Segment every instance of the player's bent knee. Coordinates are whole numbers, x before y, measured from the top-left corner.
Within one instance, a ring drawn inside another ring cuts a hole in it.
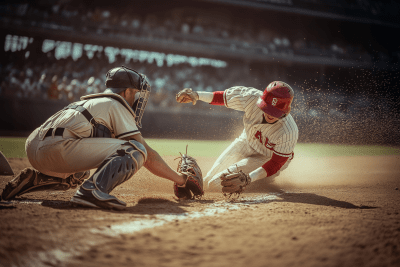
[[[142,144],[139,142],[135,140],[129,140],[129,142],[128,143],[143,155],[144,159],[145,162],[147,159],[147,151],[143,144]]]
[[[99,190],[108,193],[112,191],[116,186],[128,180],[143,166],[144,162],[144,158],[142,154],[133,148],[127,148],[126,150],[122,149],[117,151],[117,155],[109,160],[104,167],[99,173],[94,175],[94,181]]]
[[[74,203],[90,206],[108,208],[114,208],[121,209],[126,207],[126,203],[111,195],[109,195],[114,188],[128,180],[144,165],[147,157],[147,152],[144,146],[138,142],[132,140],[123,144],[122,147],[113,154],[104,160],[93,175],[93,176],[84,182],[81,187],[74,196],[71,201]]]
[[[124,146],[115,153],[103,161],[91,178],[82,185],[83,189],[90,190],[94,190],[96,189],[108,194],[117,186],[130,179],[144,164],[147,156],[147,152],[143,145],[138,142],[127,142]]]

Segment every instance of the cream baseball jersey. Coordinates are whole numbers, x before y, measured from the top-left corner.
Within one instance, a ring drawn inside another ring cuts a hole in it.
[[[242,137],[246,138],[250,146],[257,152],[270,158],[274,153],[282,157],[288,157],[290,160],[293,156],[293,151],[298,139],[298,128],[293,118],[290,114],[274,123],[270,124],[264,121],[263,112],[256,104],[263,92],[254,88],[240,86],[236,86],[225,90],[223,96],[225,106],[232,109],[245,112],[243,118],[244,130],[241,136]]]
[[[126,101],[118,95],[114,94],[112,97],[102,97],[90,98],[90,95],[83,97],[87,99],[76,102],[77,105],[82,104],[84,101],[83,107],[89,111],[96,121],[98,123],[105,125],[111,132],[113,138],[122,139],[128,136],[138,134],[140,133],[135,122],[133,111],[131,111],[119,101],[114,98],[119,97],[122,101]],[[92,126],[88,120],[78,111],[71,109],[65,109],[58,112],[48,119],[41,127],[41,131],[44,135],[49,128],[56,128],[60,127],[68,129],[69,134],[78,138],[85,138],[91,136]]]

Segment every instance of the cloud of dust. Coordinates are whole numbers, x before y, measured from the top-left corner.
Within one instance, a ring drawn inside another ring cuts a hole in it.
[[[398,167],[400,162],[400,158],[395,156],[359,156],[327,157],[316,158],[312,157],[299,156],[294,158],[286,170],[282,171],[280,175],[276,178],[275,183],[282,188],[305,188],[325,186],[329,186],[374,185],[389,179],[397,179],[400,174]]]
[[[308,142],[346,144],[400,144],[400,97],[398,85],[399,73],[397,69],[388,70],[352,68],[340,68],[335,72],[327,72],[320,75],[318,81],[314,78],[294,83],[295,97],[292,110],[292,114],[298,123],[300,135],[299,140],[303,142]]]

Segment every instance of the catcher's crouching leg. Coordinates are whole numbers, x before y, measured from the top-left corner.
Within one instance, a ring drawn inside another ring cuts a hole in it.
[[[139,142],[131,140],[129,143],[133,146],[128,148],[119,150],[104,161],[93,175],[89,179],[84,182],[76,193],[71,199],[71,203],[88,207],[112,209],[124,209],[127,204],[116,197],[108,194],[116,187],[129,179],[142,167],[146,160],[147,152],[144,146]]]
[[[25,168],[22,172],[7,184],[2,193],[2,198],[6,200],[10,199],[17,196],[30,192],[42,191],[63,190],[73,189],[82,184],[84,180],[88,178],[90,174],[90,171],[81,172],[71,175],[65,179],[46,175],[32,168]]]

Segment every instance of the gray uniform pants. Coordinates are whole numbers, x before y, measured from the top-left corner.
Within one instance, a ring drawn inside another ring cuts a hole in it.
[[[131,147],[126,141],[112,138],[82,138],[80,139],[68,134],[68,130],[64,131],[64,136],[49,136],[40,141],[38,128],[29,136],[25,144],[25,148],[29,161],[33,167],[42,173],[54,177],[65,178],[74,173],[95,169],[107,158],[120,149],[125,149]]]

